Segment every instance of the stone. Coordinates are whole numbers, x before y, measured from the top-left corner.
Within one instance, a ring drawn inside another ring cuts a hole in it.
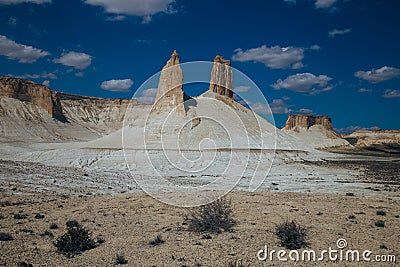
[[[225,60],[222,56],[218,55],[214,58],[214,63],[213,68],[211,74],[211,78],[209,90],[220,95],[233,99],[234,95],[233,90],[233,78],[230,60]]]
[[[311,126],[316,125],[320,125],[327,130],[333,131],[331,118],[327,116],[315,116],[307,114],[289,114],[288,120],[287,120],[285,125],[284,130],[295,130],[298,128],[309,129]]]
[[[185,106],[184,108],[185,95],[183,91],[183,73],[181,68],[178,54],[176,50],[174,51],[164,67],[161,72],[156,98],[152,111],[158,113],[166,112],[170,112],[170,110],[176,108],[175,113],[176,112],[186,117]]]
[[[28,103],[50,115],[50,117],[57,120],[62,123],[73,122],[77,123],[82,126],[91,129],[96,129],[101,128],[101,132],[109,132],[121,128],[126,109],[132,100],[133,104],[137,104],[137,100],[123,99],[109,99],[75,95],[54,91],[43,85],[27,80],[3,76],[0,76],[0,98],[13,98],[25,103]],[[33,114],[25,114],[29,118]],[[24,116],[22,109],[21,116]]]

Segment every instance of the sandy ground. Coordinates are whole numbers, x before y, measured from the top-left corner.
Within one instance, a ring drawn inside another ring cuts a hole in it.
[[[394,157],[367,157],[360,155],[333,156],[319,161],[308,161],[294,154],[282,155],[257,193],[247,193],[248,180],[245,176],[228,196],[233,201],[234,219],[238,222],[231,232],[213,234],[208,239],[202,234],[189,232],[183,218],[190,210],[163,204],[143,193],[128,173],[115,164],[122,157],[114,157],[119,151],[92,161],[89,156],[108,155],[109,151],[83,151],[88,160],[81,162],[76,153],[61,154],[64,150],[50,151],[39,154],[30,154],[29,161],[37,158],[37,162],[17,161],[13,158],[23,157],[12,153],[2,153],[0,164],[0,233],[10,233],[14,239],[10,241],[0,241],[0,266],[30,266],[17,264],[24,263],[34,266],[114,266],[116,255],[121,253],[128,261],[128,266],[396,266],[396,263],[330,261],[327,256],[323,262],[280,262],[275,255],[273,261],[259,261],[256,253],[267,245],[270,250],[282,249],[275,234],[275,226],[287,220],[294,220],[308,230],[309,249],[315,250],[318,256],[323,249],[336,249],[336,241],[342,237],[348,241],[348,249],[372,250],[372,259],[376,255],[394,255],[398,262],[400,255],[399,245],[400,235],[400,160]],[[105,243],[70,259],[58,253],[53,242],[66,231],[66,223],[70,220],[76,220],[90,230],[94,239],[104,239]],[[211,182],[205,177],[174,177],[187,183]],[[165,241],[162,245],[153,247],[148,244],[160,233]],[[45,155],[63,155],[50,163]],[[385,227],[375,227],[376,220],[384,220]],[[27,218],[15,219],[14,214],[26,214]],[[49,229],[52,223],[58,224],[59,229]],[[172,197],[180,197],[179,193],[165,193]],[[385,216],[377,215],[377,211],[385,211]],[[54,237],[42,234],[49,230]],[[34,218],[39,212],[44,218]],[[21,155],[27,155],[22,148]],[[13,151],[6,147],[2,150]]]
[[[212,239],[206,239],[200,234],[189,232],[183,218],[190,209],[172,207],[161,203],[142,193],[73,197],[38,194],[20,196],[2,192],[1,197],[1,214],[4,219],[0,220],[1,232],[11,233],[15,240],[0,243],[0,266],[17,266],[18,262],[23,262],[38,266],[113,266],[117,253],[123,254],[128,261],[128,266],[235,266],[230,264],[240,260],[245,266],[372,266],[371,262],[348,263],[344,262],[306,262],[301,263],[272,261],[260,262],[257,258],[257,252],[266,245],[271,249],[281,249],[274,233],[275,225],[287,220],[293,220],[308,229],[309,248],[318,251],[331,247],[336,248],[336,242],[340,237],[347,240],[349,249],[370,250],[376,255],[394,255],[399,259],[400,201],[331,194],[284,193],[256,193],[234,192],[229,194],[234,208],[234,218],[238,221],[233,231],[210,235]],[[77,220],[90,230],[94,238],[103,238],[106,242],[71,259],[57,253],[52,241],[66,231],[65,223],[69,220]],[[153,248],[149,244],[159,233],[166,242]],[[385,222],[385,228],[376,227],[374,222],[380,219]],[[13,219],[16,213],[28,214],[26,219]],[[39,236],[47,230],[51,231],[55,237]],[[373,266],[396,266],[395,263],[378,264],[374,262]],[[60,228],[53,230],[49,229],[50,223],[56,223]],[[379,210],[386,211],[386,216],[380,216],[375,213]],[[44,219],[35,219],[36,212],[44,215]]]

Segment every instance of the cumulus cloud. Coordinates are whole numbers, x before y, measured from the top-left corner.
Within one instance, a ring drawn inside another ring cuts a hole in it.
[[[117,79],[114,79],[110,80],[102,82],[101,87],[102,89],[115,92],[128,92],[134,83],[131,79],[123,79],[115,80]]]
[[[282,89],[282,88],[297,92],[315,94],[319,93],[323,91],[328,91],[332,89],[333,85],[327,86],[328,82],[332,80],[331,76],[321,75],[317,76],[311,73],[301,73],[299,74],[292,75],[283,80],[279,78],[274,84],[270,85],[276,90]]]
[[[296,111],[299,113],[305,114],[309,114],[313,113],[313,110],[305,108],[302,108]]]
[[[315,44],[315,45],[310,46],[310,49],[313,50],[319,50],[322,48],[320,46]]]
[[[315,7],[318,9],[330,8],[339,0],[317,0],[315,3]]]
[[[347,28],[342,30],[334,29],[328,32],[328,35],[331,37],[335,37],[337,35],[343,35],[347,33],[350,33],[352,29],[351,28]]]
[[[377,83],[395,78],[400,76],[400,69],[395,68],[386,66],[376,70],[374,69],[370,71],[357,71],[354,75],[355,77],[368,81],[372,83]]]
[[[372,92],[372,89],[365,88],[361,88],[357,91],[360,93],[368,93]]]
[[[108,17],[105,19],[108,21],[121,21],[125,20],[126,16],[120,15],[116,15],[118,16],[114,16]]]
[[[353,126],[347,126],[349,127],[339,128],[334,128],[334,130],[336,133],[343,134],[349,134],[355,132],[353,131],[362,130],[380,130],[380,128],[376,126],[369,127]]]
[[[41,78],[46,79],[57,79],[57,75],[54,73],[45,71],[40,74],[28,74],[18,75],[8,74],[8,76],[21,79],[37,79]]]
[[[21,63],[32,63],[45,56],[50,55],[50,53],[33,47],[17,43],[12,40],[7,38],[6,36],[0,35],[0,55],[6,56],[8,58],[13,60],[17,60]]]
[[[99,6],[103,8],[107,13],[143,17],[143,23],[147,23],[150,22],[153,15],[159,13],[165,13],[169,14],[176,13],[176,10],[172,7],[176,0],[132,0],[128,1],[124,0],[85,0],[84,3],[95,6]]]
[[[400,97],[400,90],[386,89],[388,90],[385,90],[383,95],[381,95],[385,98],[396,98]]]
[[[290,109],[288,104],[282,99],[274,99],[271,103],[267,104],[258,102],[254,103],[249,103],[251,110],[258,114],[271,114],[272,111],[272,114],[287,114],[293,111],[294,110]]]
[[[257,48],[252,48],[247,50],[243,50],[240,48],[234,50],[234,54],[232,58],[233,61],[244,62],[252,61],[253,62],[260,62],[264,64],[268,67],[274,69],[298,69],[303,67],[302,60],[304,57],[304,48],[296,47],[284,47],[276,46],[268,47],[265,45]]]
[[[70,52],[68,53],[63,53],[60,58],[57,58],[52,61],[55,63],[59,63],[64,65],[67,66],[73,67],[77,69],[84,69],[88,67],[90,65],[92,60],[92,56],[89,55],[84,53],[74,52]]]
[[[44,85],[48,87],[50,87],[50,81],[48,80],[46,80],[42,82],[42,85]]]
[[[251,87],[249,86],[239,86],[234,88],[234,92],[240,93],[241,92],[245,92],[249,91]]]
[[[50,3],[53,1],[51,0],[0,0],[0,4],[4,4],[7,5],[12,4],[29,3],[39,4]]]
[[[153,104],[155,101],[156,96],[157,92],[157,88],[150,88],[142,91],[140,96],[138,97],[137,98],[138,101],[144,104]]]

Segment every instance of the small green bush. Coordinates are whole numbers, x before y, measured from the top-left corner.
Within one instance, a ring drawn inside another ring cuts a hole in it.
[[[379,216],[386,216],[386,212],[381,210],[379,210],[375,213]]]
[[[378,220],[375,222],[375,226],[378,227],[385,227],[385,222],[382,220]]]
[[[57,247],[59,253],[66,255],[68,258],[76,254],[79,254],[87,250],[92,249],[96,247],[96,243],[91,237],[91,233],[78,223],[77,225],[72,226],[68,227],[67,232],[58,238],[54,245]]]
[[[18,213],[19,214],[14,214],[14,219],[19,219],[17,220],[21,219],[25,219],[30,215],[26,214]]]
[[[38,212],[35,216],[35,219],[42,219],[46,216],[44,215],[43,215],[39,213]]]
[[[185,216],[185,220],[188,224],[188,230],[196,232],[200,232],[221,233],[221,231],[229,231],[237,223],[232,217],[233,210],[232,208],[231,201],[226,199],[227,198],[222,198],[203,206],[201,206],[196,209],[190,214]]]
[[[53,233],[47,230],[45,231],[41,234],[39,235],[42,237],[49,236],[50,237],[54,237]]]
[[[307,233],[306,229],[298,225],[293,221],[290,222],[286,221],[285,222],[276,226],[276,234],[279,239],[280,243],[280,245],[288,249],[299,249],[308,245],[306,241]]]
[[[116,255],[115,264],[119,265],[123,265],[128,263],[128,259],[127,261],[124,256],[119,254]]]
[[[157,235],[155,239],[149,242],[149,245],[152,246],[157,246],[165,242],[162,238],[162,236],[161,235]]]
[[[56,229],[58,229],[59,228],[57,224],[55,223],[51,223],[53,224],[50,224],[49,228],[53,230]]]
[[[11,234],[7,233],[5,233],[1,232],[0,235],[0,241],[9,241],[13,240],[13,238]]]
[[[18,262],[18,267],[33,267],[33,265],[25,262]]]
[[[81,226],[80,225],[76,220],[71,220],[66,222],[66,226],[69,228]]]

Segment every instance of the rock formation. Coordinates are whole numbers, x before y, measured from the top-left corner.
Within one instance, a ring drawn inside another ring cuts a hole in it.
[[[159,82],[158,87],[155,103],[153,107],[152,112],[170,112],[168,111],[176,107],[175,111],[184,116],[186,115],[184,106],[185,96],[183,89],[183,74],[182,70],[180,66],[180,62],[178,54],[175,49],[170,58],[162,69]]]
[[[17,136],[27,138],[44,138],[54,140],[83,139],[109,133],[122,127],[125,112],[131,100],[129,99],[107,99],[74,95],[53,91],[43,85],[37,84],[31,81],[8,77],[0,77],[0,137],[12,138]],[[136,101],[134,105],[140,105]]]
[[[343,139],[334,132],[332,126],[331,118],[326,116],[314,116],[306,114],[290,114],[283,130],[292,135],[298,138],[308,145],[315,148],[342,147],[351,145],[347,141]]]
[[[320,125],[327,130],[333,130],[332,125],[331,118],[327,116],[314,116],[306,114],[289,114],[288,121],[287,119],[286,124],[283,130],[295,130],[299,128],[308,129],[312,126],[315,125]]]
[[[231,64],[230,60],[224,60],[222,56],[218,55],[214,58],[214,63],[211,75],[211,78],[209,90],[220,95],[226,96],[232,99],[234,95],[233,92],[233,79],[232,70],[230,66]]]
[[[348,141],[353,145],[357,147],[367,147],[374,148],[378,150],[389,151],[393,150],[399,153],[400,149],[400,130],[384,130],[378,129],[380,130],[358,130],[350,134],[341,136]]]
[[[62,114],[62,108],[60,103],[57,98],[56,93],[52,91],[46,86],[37,84],[33,82],[14,78],[1,76],[0,79],[0,97],[5,97],[17,99],[24,102],[28,102],[38,106],[47,111],[49,115],[65,123],[66,119]]]

